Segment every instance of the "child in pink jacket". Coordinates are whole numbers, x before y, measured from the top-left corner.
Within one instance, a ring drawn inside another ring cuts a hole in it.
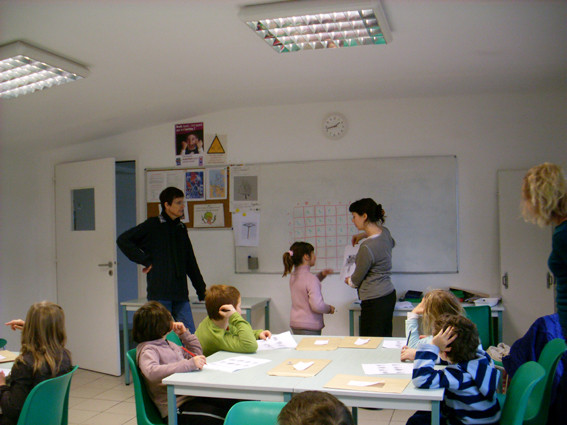
[[[333,273],[332,269],[325,269],[316,276],[310,272],[310,267],[315,265],[316,257],[313,246],[306,242],[294,242],[288,251],[283,254],[284,276],[291,273],[290,280],[290,288],[292,303],[290,318],[290,326],[294,335],[321,335],[321,331],[324,326],[323,314],[333,314],[335,310],[334,306],[325,303],[321,291],[321,282],[327,275]]]

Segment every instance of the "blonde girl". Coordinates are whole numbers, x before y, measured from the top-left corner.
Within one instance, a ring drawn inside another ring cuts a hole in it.
[[[0,424],[16,424],[27,395],[38,384],[43,381],[69,372],[72,368],[71,354],[65,347],[66,342],[65,319],[63,309],[58,305],[48,301],[42,301],[31,306],[27,314],[25,322],[20,320],[14,321],[20,325],[22,330],[20,355],[16,359],[11,371],[10,384],[6,385],[6,378],[3,372],[0,372],[0,405],[2,409],[2,415],[0,415]]]
[[[405,323],[406,333],[408,340],[407,346],[402,348],[401,360],[414,360],[416,349],[420,344],[430,343],[433,337],[432,332],[435,321],[444,314],[465,316],[464,310],[461,304],[454,294],[445,290],[433,290],[426,293],[422,300],[412,311],[407,313],[407,319]],[[419,322],[420,317],[422,320],[422,335],[420,335]]]
[[[292,302],[292,307],[290,315],[290,326],[294,334],[303,335],[321,335],[321,331],[324,326],[323,314],[331,314],[335,313],[335,307],[324,302],[321,290],[321,281],[334,270],[326,269],[315,275],[310,272],[310,268],[315,265],[316,257],[313,246],[306,242],[296,242],[291,245],[290,249],[283,254],[284,276],[291,274],[289,283]]]

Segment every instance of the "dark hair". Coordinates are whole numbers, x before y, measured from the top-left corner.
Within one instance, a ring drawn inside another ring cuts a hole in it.
[[[290,250],[285,252],[283,255],[284,272],[282,276],[283,277],[290,273],[294,267],[302,264],[304,255],[308,255],[310,258],[315,249],[310,243],[298,241],[291,244]],[[294,254],[292,256],[289,251]]]
[[[460,315],[442,314],[435,322],[433,326],[433,336],[449,327],[453,327],[454,331],[457,335],[456,339],[450,344],[451,350],[447,352],[447,357],[454,363],[459,363],[469,361],[476,357],[476,350],[480,343],[478,330],[475,324],[469,319]]]
[[[149,301],[141,307],[134,313],[133,320],[133,329],[132,333],[134,341],[140,343],[159,339],[171,331],[173,320],[170,312],[160,303],[156,301]]]
[[[278,416],[278,425],[354,425],[353,417],[347,407],[333,395],[322,391],[304,391],[293,396],[291,400],[284,406]]]
[[[369,198],[363,198],[352,203],[349,207],[349,212],[354,212],[361,216],[365,214],[367,215],[367,220],[373,223],[380,224],[384,224],[386,216],[381,204],[377,204],[373,199]]]
[[[241,296],[240,293],[236,287],[225,285],[214,285],[206,290],[205,303],[209,318],[215,320],[220,320],[222,317],[219,312],[221,306],[228,304],[234,305],[235,309]]]
[[[172,204],[174,199],[181,198],[185,197],[184,192],[179,189],[175,187],[168,187],[162,191],[159,196],[160,201],[161,205],[162,211],[165,211],[165,203]]]

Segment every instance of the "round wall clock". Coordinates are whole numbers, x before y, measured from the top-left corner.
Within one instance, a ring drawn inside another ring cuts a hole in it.
[[[322,128],[324,133],[328,138],[333,139],[339,139],[344,136],[347,130],[347,121],[345,117],[341,114],[337,113],[333,113],[326,116],[323,122]]]

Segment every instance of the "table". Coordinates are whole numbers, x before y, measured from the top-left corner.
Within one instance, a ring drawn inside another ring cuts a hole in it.
[[[145,298],[137,298],[120,303],[123,321],[123,330],[124,356],[125,384],[130,385],[130,371],[128,366],[127,353],[130,348],[129,344],[128,325],[128,320],[127,311],[136,311],[149,300]],[[252,311],[264,307],[265,312],[264,321],[264,329],[269,329],[269,310],[270,298],[254,297],[241,297],[241,308],[247,321],[251,324],[252,315]],[[206,312],[206,307],[204,302],[200,302],[196,299],[190,297],[191,306],[192,312]]]
[[[207,369],[197,372],[173,374],[162,381],[168,387],[169,425],[177,424],[175,395],[187,395],[269,401],[289,401],[294,393],[310,390],[319,390],[331,393],[348,406],[353,407],[353,417],[357,420],[357,407],[365,407],[432,411],[432,425],[439,425],[440,404],[444,394],[444,389],[429,390],[417,389],[411,382],[402,393],[380,393],[324,388],[325,384],[333,377],[338,374],[364,375],[361,364],[366,363],[383,363],[398,362],[400,357],[400,349],[386,349],[379,347],[375,349],[339,348],[333,351],[297,351],[293,349],[262,351],[250,355],[260,358],[273,360],[268,363],[232,373],[228,373]],[[325,358],[333,361],[314,377],[307,378],[268,376],[268,371],[289,358]],[[208,363],[239,355],[239,353],[218,352],[207,358]],[[295,336],[296,340],[300,340],[303,336]]]
[[[494,337],[494,341],[501,342],[503,331],[502,327],[503,319],[502,317],[504,309],[502,303],[498,303],[497,305],[491,308],[491,312],[493,320],[496,324],[493,323]],[[349,332],[350,336],[354,336],[355,311],[356,312],[361,310],[360,301],[356,300],[351,305],[349,309]],[[405,317],[407,313],[411,311],[414,307],[406,308],[396,307],[394,311],[394,317]],[[474,303],[462,303],[462,307],[474,306]],[[415,307],[418,304],[414,304]]]

